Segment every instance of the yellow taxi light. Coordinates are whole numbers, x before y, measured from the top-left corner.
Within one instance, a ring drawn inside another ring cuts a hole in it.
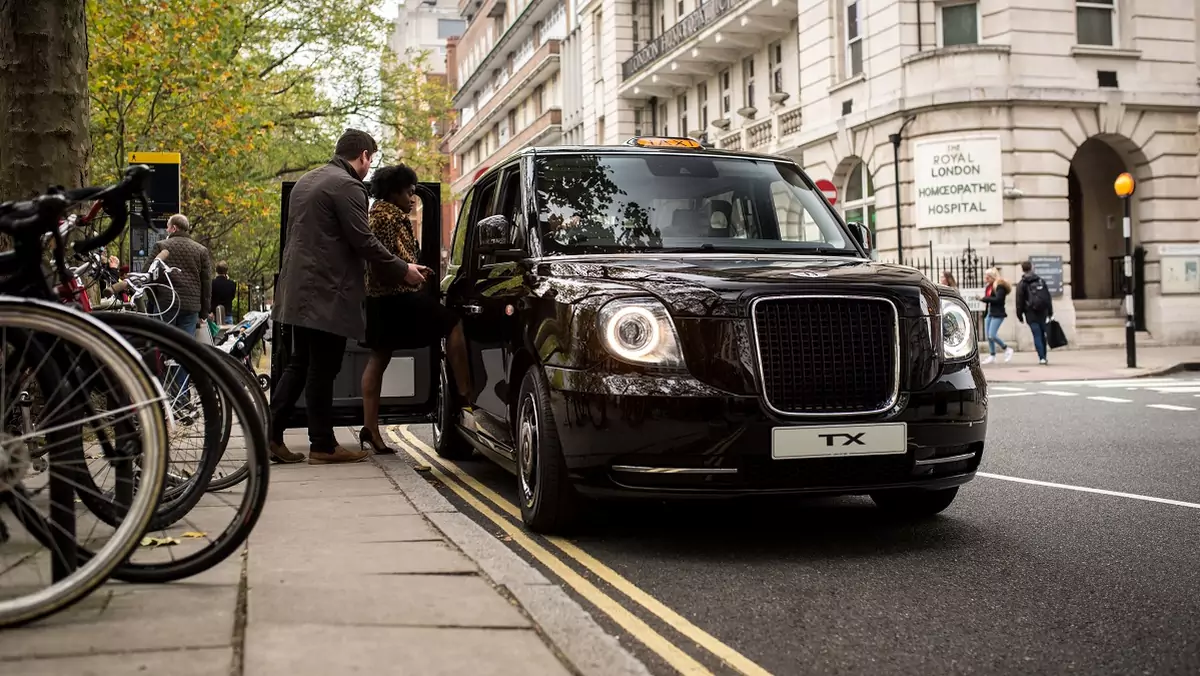
[[[695,139],[683,137],[636,137],[630,139],[626,144],[642,147],[669,147],[695,149],[703,149],[702,144]]]

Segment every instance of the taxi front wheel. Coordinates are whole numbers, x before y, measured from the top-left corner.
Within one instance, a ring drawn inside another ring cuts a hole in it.
[[[949,507],[957,495],[958,487],[948,489],[932,490],[926,490],[918,489],[874,492],[870,496],[877,506],[888,514],[896,517],[913,519],[934,516]]]
[[[548,534],[564,532],[574,524],[579,512],[579,498],[569,479],[550,404],[548,384],[540,368],[534,366],[527,370],[523,378],[517,403],[515,436],[517,461],[518,494],[523,522],[531,531]]]

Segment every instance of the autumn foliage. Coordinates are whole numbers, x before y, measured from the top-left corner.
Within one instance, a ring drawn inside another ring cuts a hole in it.
[[[90,163],[93,176],[116,176],[130,151],[182,152],[183,210],[217,257],[229,260],[235,279],[270,279],[277,257],[280,184],[328,160],[338,134],[348,125],[376,130],[402,149],[425,178],[435,179],[440,160],[423,155],[427,138],[413,119],[446,118],[450,94],[422,75],[420,65],[401,64],[385,54],[389,22],[377,14],[376,0],[88,0],[92,151]]]

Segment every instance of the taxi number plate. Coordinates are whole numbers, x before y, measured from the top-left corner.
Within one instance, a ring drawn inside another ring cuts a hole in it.
[[[772,433],[772,458],[778,460],[791,459],[902,454],[907,452],[907,427],[905,423],[878,423],[880,424],[797,427],[776,427]]]

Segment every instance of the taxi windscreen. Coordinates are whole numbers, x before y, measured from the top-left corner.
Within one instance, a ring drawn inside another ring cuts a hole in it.
[[[536,158],[536,196],[544,251],[548,254],[568,254],[655,250],[678,252],[694,251],[803,253],[808,252],[857,254],[855,244],[820,197],[792,166],[770,160],[677,154],[598,153],[563,155],[547,154]]]

